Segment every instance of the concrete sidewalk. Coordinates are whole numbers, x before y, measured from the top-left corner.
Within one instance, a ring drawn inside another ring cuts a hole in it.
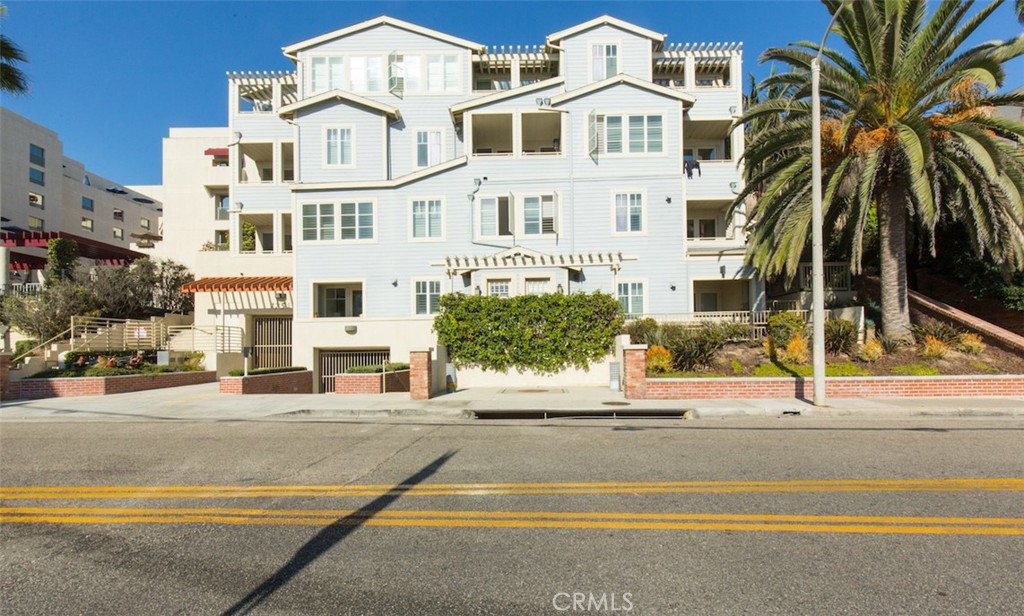
[[[284,394],[270,395],[220,395],[217,383],[207,384],[104,396],[4,402],[0,410],[0,421],[27,420],[188,421],[232,421],[390,417],[441,419],[455,421],[478,417],[531,418],[550,416],[672,415],[694,419],[720,417],[777,417],[784,416],[901,418],[912,417],[991,417],[1024,418],[1024,397],[988,398],[831,399],[826,407],[818,408],[805,401],[786,399],[625,400],[622,393],[602,388],[484,388],[463,390],[426,401],[411,401],[406,392],[377,395]]]

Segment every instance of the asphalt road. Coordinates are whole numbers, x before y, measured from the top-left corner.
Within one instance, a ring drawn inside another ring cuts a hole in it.
[[[3,614],[446,614],[1020,614],[1024,580],[1024,424],[1018,420],[785,420],[474,422],[54,422],[5,422],[0,425],[0,597]]]

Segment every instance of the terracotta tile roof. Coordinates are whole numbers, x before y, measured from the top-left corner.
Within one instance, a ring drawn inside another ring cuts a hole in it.
[[[188,293],[209,292],[244,291],[292,291],[292,276],[243,276],[241,277],[216,277],[204,278],[182,285],[181,290]]]

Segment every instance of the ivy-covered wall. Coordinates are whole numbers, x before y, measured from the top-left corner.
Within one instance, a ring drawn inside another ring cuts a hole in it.
[[[450,360],[458,367],[475,367],[498,371],[514,369],[548,373],[558,372],[569,367],[586,368],[593,362],[600,361],[614,349],[614,338],[622,329],[623,319],[617,300],[610,295],[595,292],[591,294],[546,294],[504,298],[458,294],[449,294],[441,298],[440,312],[433,323],[439,342],[447,347]]]

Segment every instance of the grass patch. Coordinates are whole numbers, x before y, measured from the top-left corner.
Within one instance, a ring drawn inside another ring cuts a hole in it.
[[[737,359],[733,359],[731,362],[731,369],[735,375],[742,375],[744,372],[744,367],[741,362]]]
[[[813,366],[784,364],[779,362],[774,362],[769,364],[761,364],[754,369],[753,376],[758,377],[813,377]],[[873,372],[851,362],[836,363],[826,364],[826,376],[831,377],[872,376]]]
[[[891,369],[892,373],[899,375],[914,376],[934,376],[940,374],[938,368],[924,363],[915,363],[901,366],[897,366]]]
[[[974,361],[970,363],[972,367],[980,372],[989,373],[999,372],[997,369],[983,362],[979,361]]]

